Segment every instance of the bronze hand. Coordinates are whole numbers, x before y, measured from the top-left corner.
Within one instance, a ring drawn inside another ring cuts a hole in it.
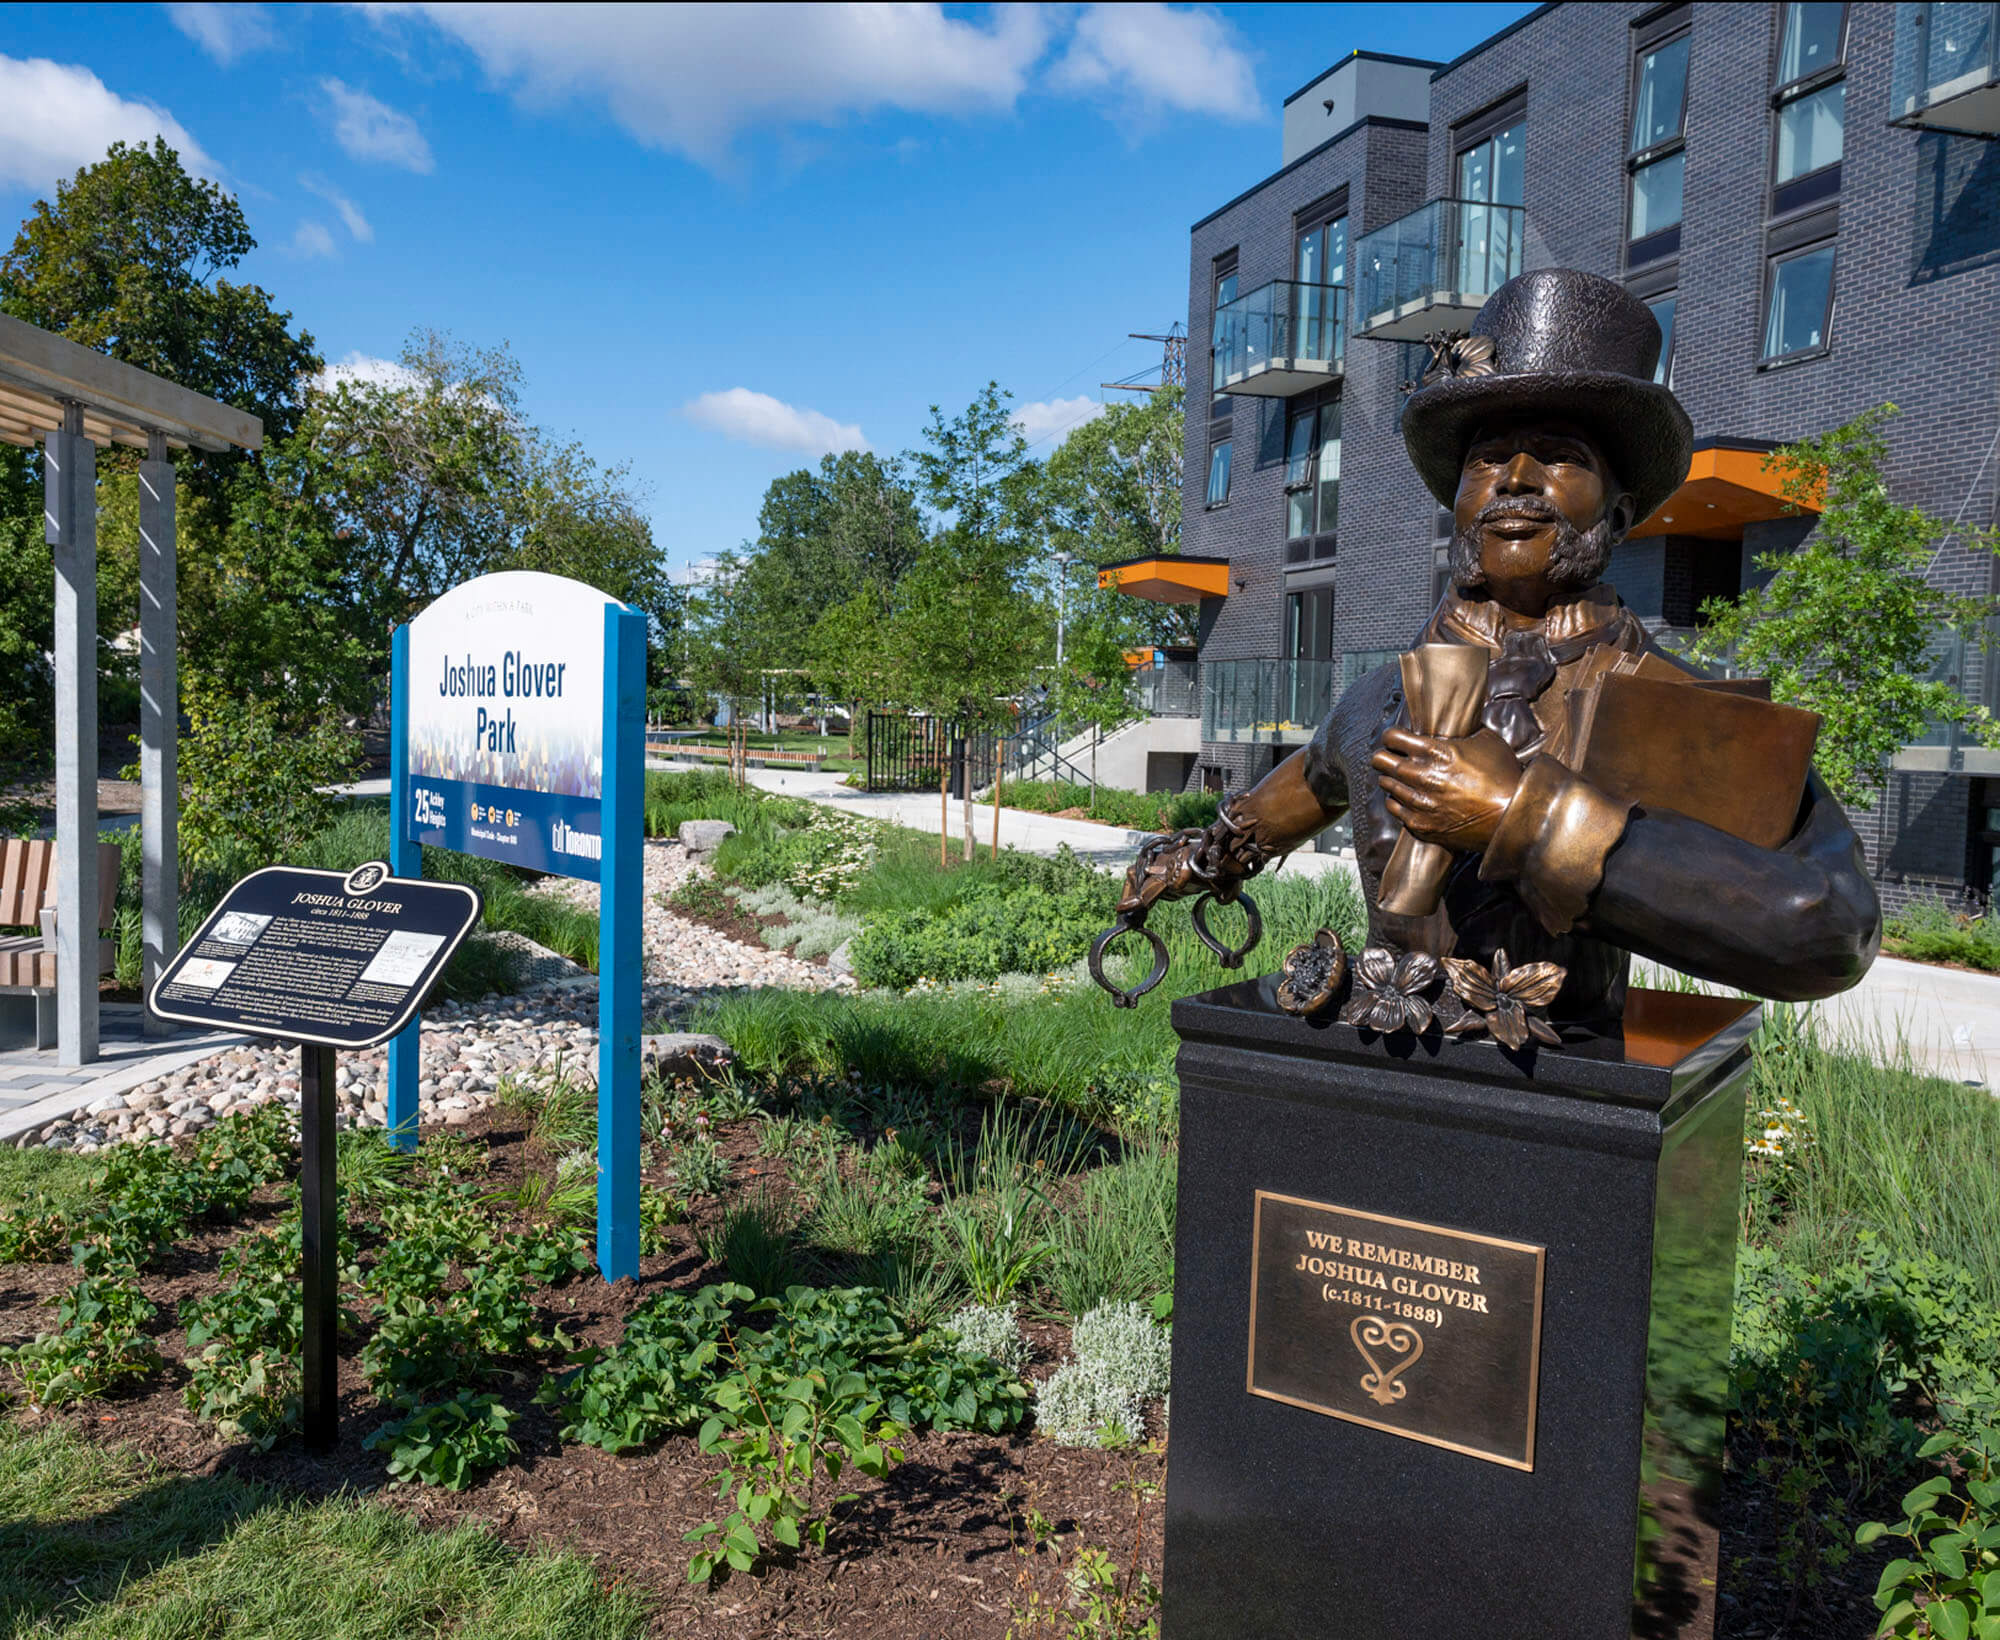
[[[1370,762],[1379,773],[1388,811],[1416,838],[1462,852],[1481,852],[1488,846],[1521,781],[1523,769],[1506,742],[1488,728],[1458,740],[1421,736],[1402,729],[1389,729]]]

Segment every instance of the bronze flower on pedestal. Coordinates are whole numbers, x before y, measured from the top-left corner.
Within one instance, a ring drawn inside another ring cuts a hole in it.
[[[1560,1035],[1539,1012],[1555,999],[1567,974],[1562,966],[1544,961],[1512,967],[1503,948],[1495,951],[1491,970],[1472,959],[1446,958],[1444,964],[1451,990],[1467,1005],[1467,1011],[1447,1027],[1456,1035],[1483,1027],[1508,1048],[1519,1049],[1531,1039],[1552,1046],[1560,1046]]]
[[[1335,1001],[1347,977],[1348,962],[1338,934],[1322,927],[1311,942],[1296,946],[1282,964],[1285,977],[1277,988],[1276,999],[1282,1010],[1301,1017],[1313,1017]]]
[[[1353,993],[1340,1014],[1341,1023],[1383,1033],[1405,1030],[1420,1034],[1430,1027],[1433,1017],[1432,1004],[1425,994],[1439,975],[1438,959],[1428,954],[1372,947],[1365,949],[1353,969]]]

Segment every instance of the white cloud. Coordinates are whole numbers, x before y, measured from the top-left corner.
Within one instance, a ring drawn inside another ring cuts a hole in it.
[[[149,145],[157,135],[175,149],[187,170],[212,180],[220,178],[220,169],[182,125],[165,110],[118,96],[86,68],[40,59],[17,59],[0,54],[0,182],[40,190],[103,158],[112,141]]]
[[[1051,84],[1074,92],[1105,91],[1142,117],[1169,111],[1245,120],[1260,118],[1262,111],[1250,62],[1224,20],[1209,10],[1131,3],[1089,6],[1079,18],[1068,49],[1051,73]]]
[[[869,448],[858,425],[841,424],[819,411],[791,406],[769,395],[738,386],[722,392],[703,394],[683,407],[682,413],[693,421],[732,439],[764,447],[816,455],[844,451],[860,451]]]
[[[406,367],[395,361],[351,350],[340,362],[326,366],[311,384],[320,391],[331,391],[343,383],[393,389],[416,386],[421,379]]]
[[[307,220],[299,224],[289,247],[293,254],[302,258],[332,257],[335,253],[336,247],[332,234],[321,222]]]
[[[434,169],[434,159],[428,143],[415,120],[364,91],[350,87],[337,78],[327,77],[320,81],[336,139],[350,158],[388,164],[426,175]]]
[[[937,4],[868,4],[676,6],[457,4],[370,5],[377,18],[415,14],[471,50],[488,76],[526,105],[542,109],[575,102],[602,107],[639,142],[713,164],[725,158],[733,137],[745,129],[830,121],[883,109],[957,115],[1008,110],[1020,95],[1048,40],[1048,23],[1039,5],[996,7],[989,25],[948,15]]]
[[[300,177],[301,185],[333,206],[353,238],[362,243],[373,243],[374,231],[358,206],[323,179],[309,175]]]
[[[277,36],[263,7],[255,4],[173,3],[165,7],[174,26],[196,43],[217,63],[227,68],[241,56],[275,45]]]
[[[1073,398],[1031,402],[1017,407],[1011,419],[1032,447],[1053,436],[1063,435],[1104,412],[1105,404],[1082,395]]]

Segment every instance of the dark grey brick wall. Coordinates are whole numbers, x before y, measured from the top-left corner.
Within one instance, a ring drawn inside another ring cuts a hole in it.
[[[1774,115],[1769,102],[1782,6],[1703,0],[1693,6],[1682,246],[1678,262],[1674,384],[1700,435],[1782,441],[1829,428],[1885,401],[1900,407],[1889,429],[1891,493],[1973,527],[1997,522],[2000,416],[2000,144],[1887,127],[1894,6],[1851,6],[1834,314],[1825,354],[1781,367],[1760,368]],[[1652,6],[1572,2],[1548,12],[1433,80],[1430,133],[1362,127],[1265,184],[1193,233],[1189,316],[1193,355],[1205,356],[1211,258],[1238,246],[1241,289],[1290,275],[1291,212],[1344,181],[1350,188],[1350,239],[1452,189],[1453,125],[1526,88],[1526,266],[1572,266],[1624,278],[1625,154],[1631,99],[1631,23]],[[1432,502],[1410,470],[1397,433],[1406,350],[1391,344],[1349,341],[1335,631],[1336,650],[1401,648],[1414,635],[1430,603]],[[1230,556],[1235,586],[1214,621],[1203,659],[1283,654],[1282,403],[1239,400],[1235,413],[1236,482],[1228,509],[1201,512],[1207,441],[1199,413],[1190,417],[1187,551]],[[1878,809],[1855,819],[1891,902],[1920,886],[1963,882],[1968,781],[1949,775],[1895,775]],[[1994,585],[1991,559],[1949,543],[1932,566],[1938,584],[1980,593]],[[1633,594],[1667,598],[1672,557],[1632,544]],[[1789,520],[1747,531],[1742,558],[1796,541],[1803,527]],[[1234,748],[1209,748],[1204,757],[1243,778],[1255,772]]]

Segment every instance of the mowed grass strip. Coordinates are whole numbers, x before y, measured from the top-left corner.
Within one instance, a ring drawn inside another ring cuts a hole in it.
[[[0,1421],[0,1637],[10,1640],[378,1640],[447,1635],[459,1640],[624,1640],[644,1632],[643,1610],[632,1594],[602,1588],[589,1562],[571,1554],[517,1553],[479,1526],[429,1532],[390,1508],[351,1497],[308,1503],[232,1476],[188,1476],[165,1470],[126,1450],[95,1447],[58,1426],[33,1433]]]

